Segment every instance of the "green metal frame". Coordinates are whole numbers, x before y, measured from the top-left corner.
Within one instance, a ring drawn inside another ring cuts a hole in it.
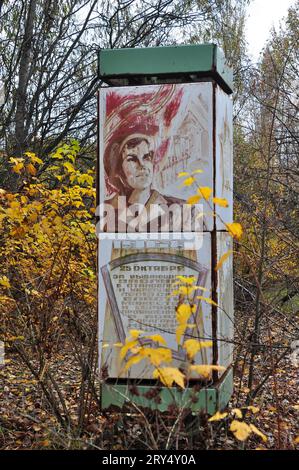
[[[225,408],[233,392],[233,373],[231,367],[220,380],[217,385],[197,391],[192,388],[181,389],[176,387],[167,388],[163,386],[154,399],[146,396],[149,391],[153,390],[154,385],[140,385],[134,386],[134,394],[130,390],[130,386],[126,384],[116,384],[103,383],[101,387],[101,410],[107,410],[112,406],[123,409],[126,403],[133,403],[139,407],[165,412],[172,405],[189,408],[194,412],[204,411],[211,415],[217,411]],[[136,389],[138,394],[136,395]]]
[[[105,82],[111,85],[127,85],[153,83],[144,81],[145,78],[156,78],[156,83],[161,83],[161,78],[166,77],[176,79],[170,81],[197,81],[202,78],[212,78],[228,93],[232,93],[233,85],[233,73],[231,68],[226,64],[224,55],[217,45],[213,44],[203,44],[199,45],[187,45],[143,48],[104,49],[99,52],[98,73],[100,78]]]

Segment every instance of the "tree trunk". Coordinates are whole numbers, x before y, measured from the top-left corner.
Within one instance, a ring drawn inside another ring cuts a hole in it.
[[[26,109],[27,93],[29,74],[30,67],[33,36],[33,31],[36,14],[36,0],[30,0],[25,26],[24,35],[20,52],[21,55],[18,78],[17,100],[16,109],[16,124],[15,128],[16,148],[16,152],[20,157],[23,153],[26,146],[25,124],[26,114]]]

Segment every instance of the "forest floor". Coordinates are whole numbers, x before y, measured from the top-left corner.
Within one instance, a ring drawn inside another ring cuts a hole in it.
[[[150,448],[151,444],[145,434],[145,427],[149,425],[157,439],[158,448],[164,449],[174,420],[166,417],[159,421],[155,412],[148,417],[148,424],[137,413],[101,413],[96,402],[91,404],[88,420],[80,437],[74,437],[74,433],[63,431],[48,408],[40,390],[30,374],[23,366],[15,354],[9,353],[6,357],[5,365],[0,367],[0,449],[104,449],[108,450]],[[178,429],[174,447],[181,449],[195,449],[199,448],[218,449],[293,449],[299,446],[294,443],[294,439],[299,435],[299,399],[298,395],[299,383],[299,370],[292,363],[287,354],[281,361],[274,376],[270,377],[262,391],[256,398],[254,405],[261,409],[258,413],[248,416],[249,421],[267,436],[266,444],[254,434],[244,443],[237,441],[228,429],[228,424],[223,421],[210,425],[203,419],[190,425]],[[80,372],[71,354],[60,354],[55,357],[55,367],[59,372],[57,376],[58,385],[63,392],[71,418],[76,421]],[[236,369],[234,394],[230,403],[230,408],[243,407],[248,390],[244,386],[247,370],[242,371],[243,380],[240,384],[240,370]],[[260,373],[265,375],[265,366],[257,355],[255,366],[257,381]]]

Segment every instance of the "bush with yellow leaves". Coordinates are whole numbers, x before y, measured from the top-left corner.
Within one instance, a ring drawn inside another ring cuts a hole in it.
[[[94,173],[93,169],[79,170],[77,161],[80,150],[78,142],[74,140],[69,144],[62,145],[44,161],[32,152],[26,152],[22,158],[10,158],[11,171],[15,174],[14,191],[8,188],[0,188],[1,201],[0,216],[1,233],[0,238],[0,300],[1,306],[0,339],[6,341],[6,350],[13,348],[20,356],[42,387],[56,414],[61,423],[67,420],[66,406],[60,391],[50,392],[55,380],[48,364],[55,352],[59,351],[66,338],[73,344],[79,339],[91,349],[96,345],[96,238],[94,224],[95,202]],[[82,348],[80,353],[85,354]]]

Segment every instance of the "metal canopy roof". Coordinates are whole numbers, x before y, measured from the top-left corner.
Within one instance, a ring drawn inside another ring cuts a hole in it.
[[[174,83],[191,82],[215,80],[223,89],[228,94],[232,93],[233,89],[233,73],[231,68],[226,64],[224,55],[217,45],[213,44],[203,44],[199,45],[186,45],[143,48],[104,49],[99,51],[98,76],[106,83],[111,86],[144,85],[158,83]]]

